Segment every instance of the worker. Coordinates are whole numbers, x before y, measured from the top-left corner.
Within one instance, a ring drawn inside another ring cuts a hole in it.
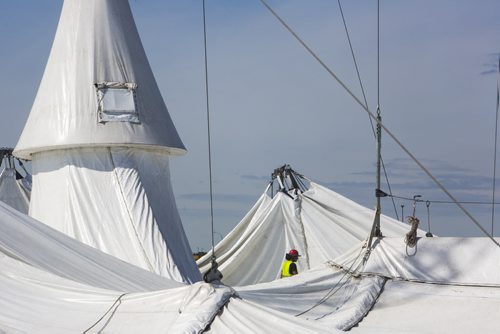
[[[298,251],[294,249],[291,249],[285,256],[285,260],[282,265],[281,276],[281,278],[288,277],[290,277],[298,274],[298,271],[296,263],[298,259],[299,255]]]

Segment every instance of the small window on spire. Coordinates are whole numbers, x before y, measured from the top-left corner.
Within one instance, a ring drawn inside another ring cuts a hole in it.
[[[135,101],[135,91],[138,86],[134,83],[103,82],[95,84],[97,94],[98,110],[98,121],[102,123],[111,122],[123,122],[140,123],[139,117]]]

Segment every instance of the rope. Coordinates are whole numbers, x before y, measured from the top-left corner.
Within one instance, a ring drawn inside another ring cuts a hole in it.
[[[204,43],[204,54],[205,76],[206,103],[207,128],[208,146],[208,156],[209,178],[210,202],[211,225],[211,229],[212,261],[212,266],[216,259],[215,253],[214,236],[214,225],[213,202],[213,191],[212,172],[211,149],[210,117],[209,106],[209,91],[208,68],[207,43],[206,21],[206,17],[205,0],[203,0],[203,21]]]
[[[348,280],[344,281],[340,286],[338,286],[343,279],[349,275],[348,279],[349,278],[353,276],[351,272],[354,265],[357,261],[363,252],[364,246],[360,249],[360,251],[347,270],[343,269],[342,269],[344,272],[340,279],[333,286],[320,300],[311,307],[310,308],[295,315],[297,317],[309,312],[310,311],[319,306],[325,302],[339,291],[348,281]]]
[[[360,85],[364,103],[366,108],[368,108],[368,104],[363,84],[361,78],[357,62],[351,41],[349,32],[347,26],[342,7],[340,0],[338,0],[338,4],[346,34],[357,75],[358,81]],[[380,157],[385,179],[388,187],[389,193],[392,194],[392,191],[387,172],[383,159]],[[374,136],[376,139],[376,134],[374,125],[372,119],[368,116],[370,124]],[[396,206],[394,199],[392,199],[394,209],[397,220],[399,220],[399,218]]]
[[[495,205],[496,179],[496,169],[497,155],[498,121],[499,115],[500,93],[500,56],[499,58],[498,68],[497,87],[496,109],[495,132],[494,150],[493,169],[493,178],[492,201],[492,207],[491,230],[491,235],[494,236],[494,227]]]
[[[416,200],[412,198],[402,196],[392,195],[387,194],[388,197],[392,197],[394,198],[408,201],[425,202],[433,203],[438,204],[456,204],[457,202],[461,204],[466,204],[487,205],[491,205],[492,203],[488,201],[461,201],[453,202],[455,201],[434,200],[430,200],[416,199]],[[496,202],[492,204],[499,205],[500,203],[500,202]]]
[[[412,248],[416,246],[418,238],[417,237],[417,231],[419,223],[419,219],[411,216],[406,219],[408,219],[408,223],[411,224],[411,228],[409,232],[406,234],[405,239],[406,246]]]
[[[364,101],[366,107],[368,108],[368,105],[366,96],[363,84],[361,79],[359,70],[356,58],[354,52],[347,26],[343,12],[340,0],[338,0],[339,9],[340,11],[347,37],[351,52],[357,75]],[[372,119],[369,117],[370,122],[372,127],[373,134],[375,135],[375,132]]]
[[[118,302],[118,307],[121,303],[121,299],[127,294],[125,293],[124,293],[120,295],[106,312],[92,325],[83,332],[84,334],[87,333],[93,328],[101,322],[104,318],[110,311],[114,309],[115,306]],[[101,330],[103,329],[102,327]]]
[[[377,0],[377,105],[379,108],[380,104],[380,2],[381,1]]]
[[[350,89],[340,79],[319,57],[291,28],[268,4],[266,0],[259,0],[271,13],[297,40],[318,62],[346,91],[358,104],[362,106],[364,110],[369,110]]]

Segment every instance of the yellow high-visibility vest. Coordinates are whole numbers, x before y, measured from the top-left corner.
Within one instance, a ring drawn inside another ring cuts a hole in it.
[[[282,278],[287,277],[291,277],[292,275],[289,270],[290,269],[290,265],[294,262],[290,260],[283,262],[282,266],[281,277]]]

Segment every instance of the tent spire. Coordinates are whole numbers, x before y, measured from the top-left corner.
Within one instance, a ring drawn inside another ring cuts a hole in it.
[[[197,282],[202,279],[192,257],[192,251],[184,231],[171,185],[170,168],[170,156],[186,152],[165,104],[144,50],[128,0],[64,0],[58,26],[46,68],[24,130],[13,153],[16,157],[32,161],[33,179],[34,185],[29,206],[30,216],[84,243],[158,275],[186,283]]]

